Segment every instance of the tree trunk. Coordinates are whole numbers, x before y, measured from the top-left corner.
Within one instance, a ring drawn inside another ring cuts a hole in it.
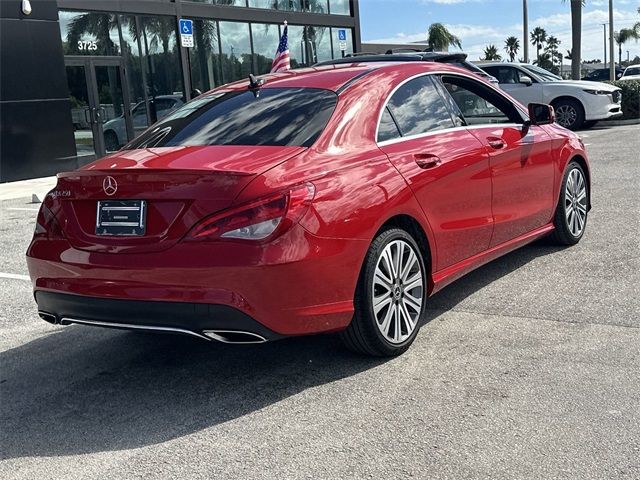
[[[572,63],[571,65],[572,79],[576,80],[580,80],[581,76],[581,41],[582,27],[581,23],[582,17],[582,0],[571,0],[571,14],[572,36]]]

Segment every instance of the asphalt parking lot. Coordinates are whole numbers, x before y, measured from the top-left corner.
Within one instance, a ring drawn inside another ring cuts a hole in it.
[[[585,237],[577,247],[562,249],[539,242],[499,259],[449,286],[430,300],[429,322],[404,356],[389,360],[368,359],[346,352],[333,336],[310,337],[248,347],[209,344],[180,336],[152,335],[75,326],[54,328],[37,317],[23,256],[32,233],[37,207],[25,199],[0,201],[0,380],[1,478],[207,478],[244,479],[265,478],[302,479],[347,478],[640,478],[640,217],[637,200],[640,171],[640,127],[636,125],[582,131],[593,173],[593,206]]]

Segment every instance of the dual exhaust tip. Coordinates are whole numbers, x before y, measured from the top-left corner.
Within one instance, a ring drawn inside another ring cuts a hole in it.
[[[167,327],[129,324],[113,323],[89,320],[83,320],[67,318],[59,318],[54,314],[43,311],[38,311],[39,316],[47,322],[56,325],[65,325],[76,324],[138,330],[163,332],[180,333],[194,336],[209,341],[214,340],[222,343],[233,344],[256,344],[268,342],[266,338],[256,333],[246,331],[217,329],[215,330],[206,330],[199,332],[184,329]]]

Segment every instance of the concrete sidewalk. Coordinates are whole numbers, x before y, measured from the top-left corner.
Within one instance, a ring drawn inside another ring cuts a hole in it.
[[[34,179],[12,182],[0,183],[0,200],[7,200],[25,198],[30,198],[33,203],[38,203],[42,201],[47,193],[55,187],[56,183],[56,179],[55,175],[50,177],[46,177]]]

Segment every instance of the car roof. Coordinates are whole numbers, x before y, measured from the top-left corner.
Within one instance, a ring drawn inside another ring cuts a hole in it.
[[[395,61],[392,57],[386,62],[371,62],[363,61],[358,57],[352,57],[350,63],[330,64],[290,70],[278,73],[262,75],[257,78],[264,81],[262,88],[317,88],[330,90],[338,93],[348,85],[369,74],[376,71],[389,73],[409,67],[417,67],[425,73],[432,71],[449,71],[453,73],[469,73],[469,71],[446,63],[426,62],[411,62]],[[249,78],[216,88],[210,92],[217,92],[245,90],[248,88]]]

